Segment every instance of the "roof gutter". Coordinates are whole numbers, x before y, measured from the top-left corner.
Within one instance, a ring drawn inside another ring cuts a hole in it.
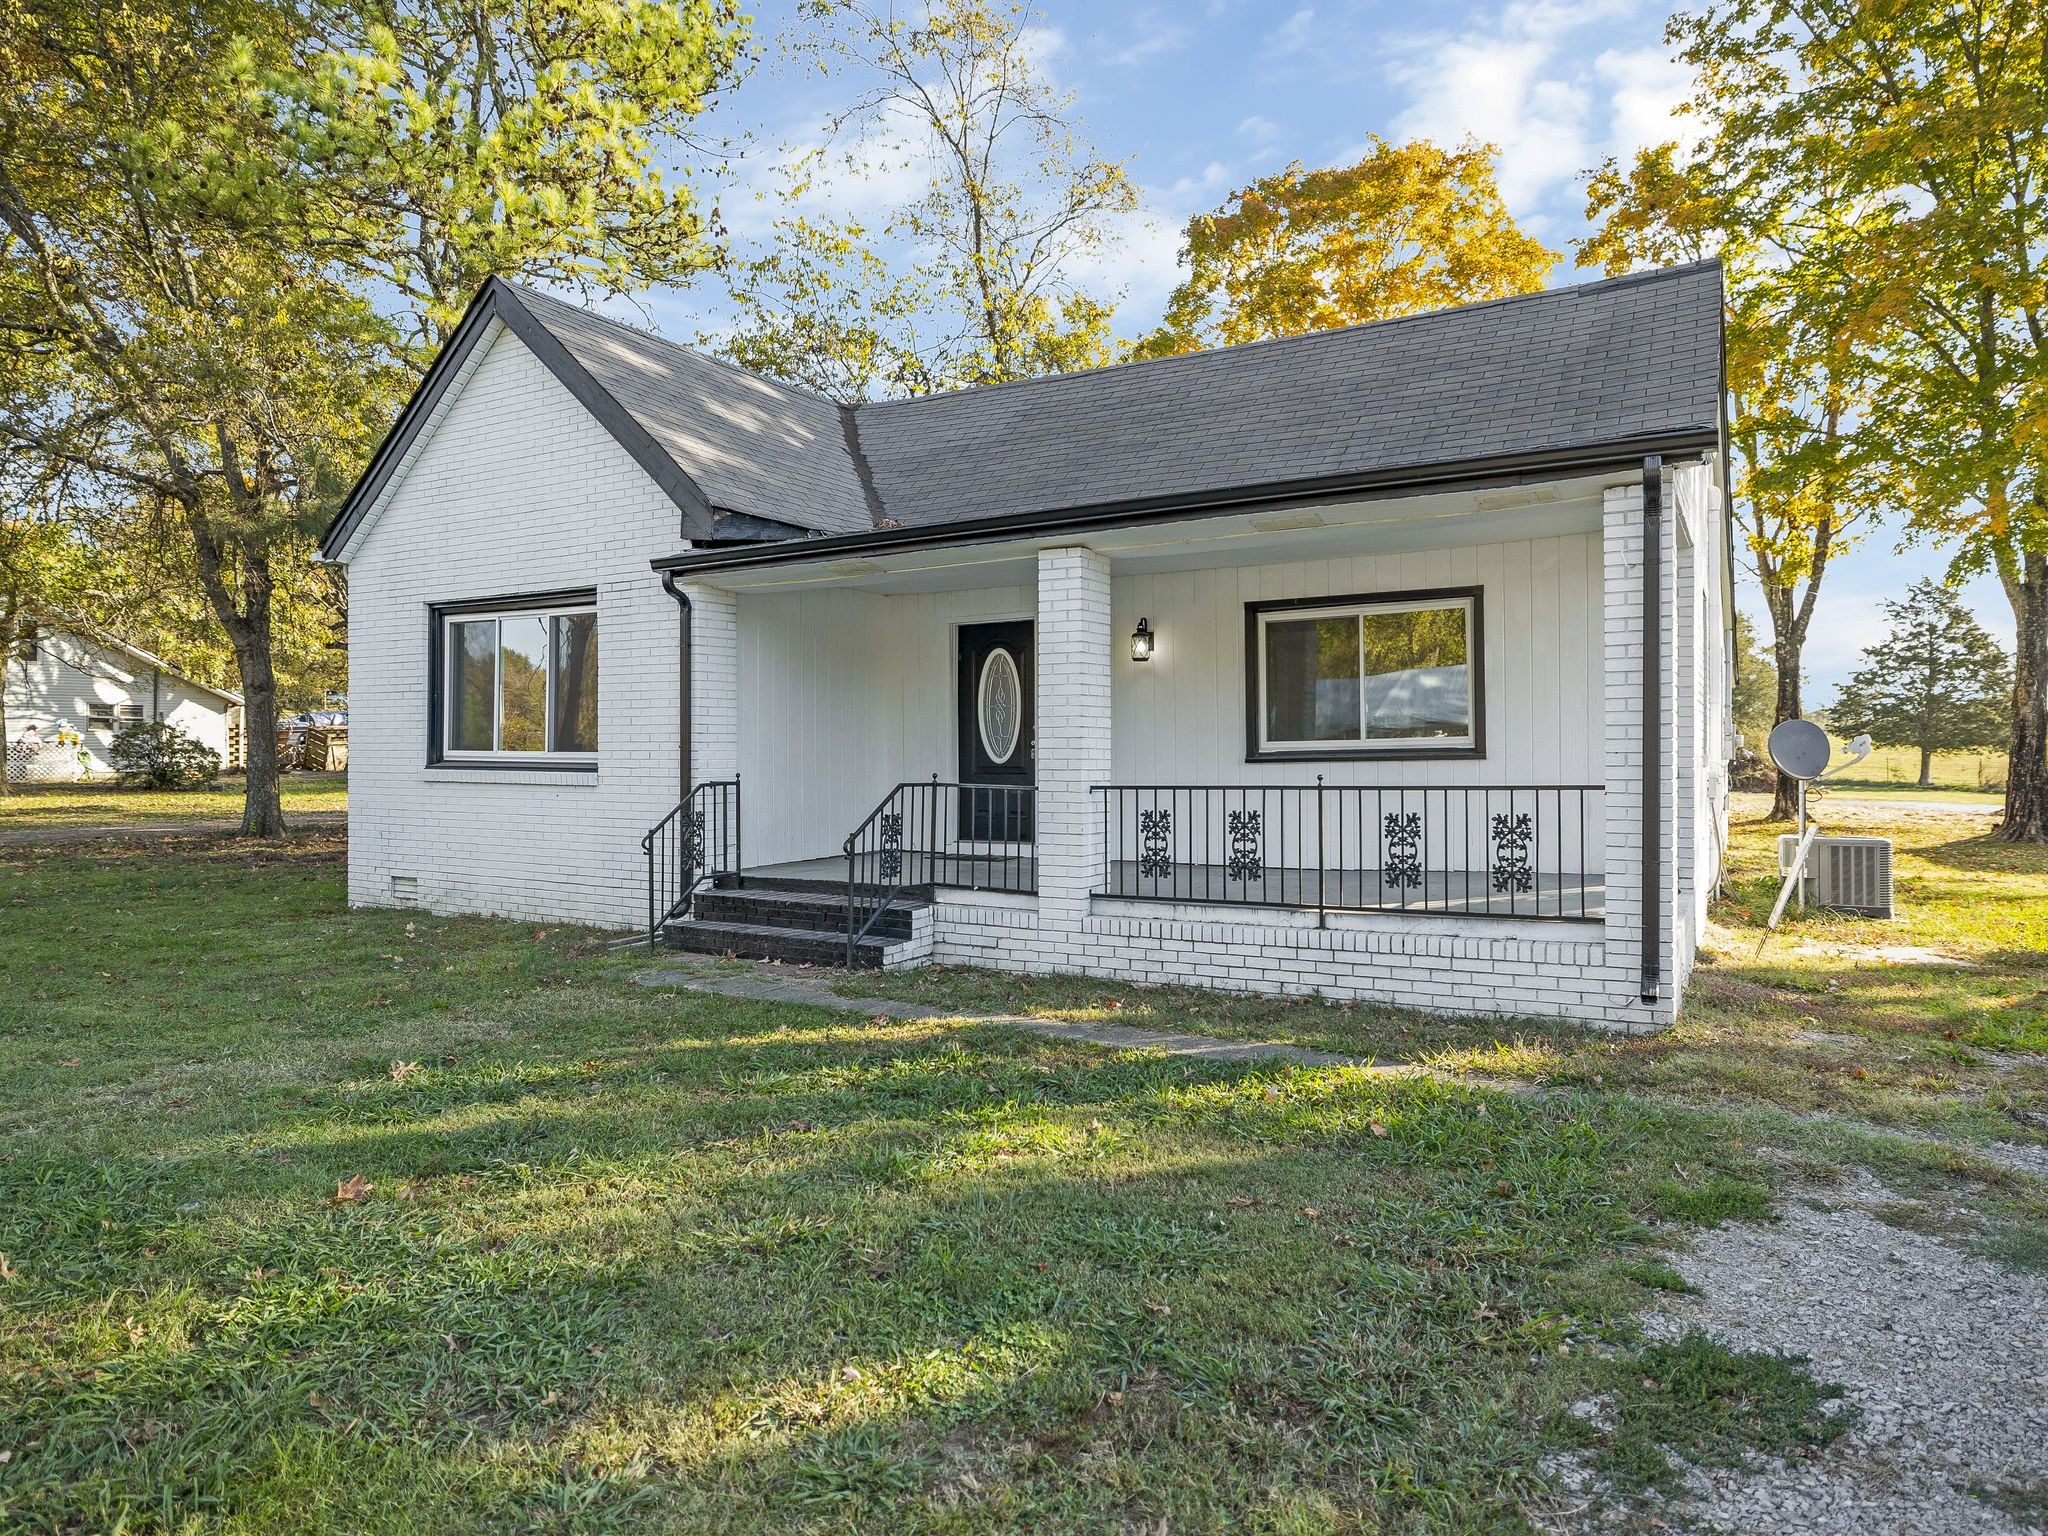
[[[932,526],[881,528],[853,534],[797,539],[722,549],[696,549],[650,562],[657,572],[703,572],[812,561],[848,554],[864,555],[1091,531],[1110,527],[1229,513],[1272,504],[1305,505],[1398,495],[1426,489],[1441,491],[1556,479],[1590,472],[1639,468],[1646,456],[1715,450],[1720,442],[1718,425],[1619,443],[1259,485],[1196,494],[1147,497]]]
[[[679,750],[679,804],[689,799],[692,786],[692,675],[693,608],[691,600],[681,586],[676,572],[663,572],[662,587],[679,605],[679,665],[678,680]]]
[[[1663,919],[1662,786],[1663,779],[1662,728],[1663,685],[1662,643],[1663,515],[1663,459],[1653,454],[1642,459],[1643,539],[1641,745],[1641,1002],[1654,1005],[1661,994],[1661,944]]]

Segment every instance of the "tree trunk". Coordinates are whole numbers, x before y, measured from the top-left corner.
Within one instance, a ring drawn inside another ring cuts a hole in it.
[[[1918,781],[1918,787],[1925,788],[1931,788],[1931,768],[1932,750],[1923,744],[1920,748],[1920,767]]]
[[[2048,554],[2022,553],[2015,565],[2002,572],[2016,618],[2015,684],[2009,748],[2008,775],[2004,819],[1994,835],[2005,841],[2048,843]]]
[[[231,578],[223,544],[196,495],[187,505],[200,579],[215,615],[233,646],[244,698],[245,804],[242,837],[279,838],[287,831],[281,809],[277,744],[277,689],[273,661],[271,602],[273,587],[267,550],[242,546]]]
[[[241,836],[267,839],[284,835],[286,827],[281,808],[278,748],[278,708],[270,630],[267,624],[236,636],[236,660],[244,697],[245,806]]]
[[[1775,724],[1800,717],[1802,706],[1800,684],[1800,645],[1798,635],[1791,633],[1789,614],[1784,624],[1776,623],[1776,604],[1772,604],[1775,634],[1773,652],[1777,675]],[[1775,777],[1774,802],[1766,819],[1772,822],[1796,819],[1798,805],[1798,781],[1779,772]]]

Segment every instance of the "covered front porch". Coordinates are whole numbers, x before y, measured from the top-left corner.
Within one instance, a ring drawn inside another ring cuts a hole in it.
[[[1072,538],[1020,537],[849,558],[776,559],[709,570],[686,586],[692,623],[691,745],[696,805],[650,847],[650,914],[656,924],[688,914],[690,880],[797,893],[852,946],[892,926],[904,932],[882,964],[946,956],[988,925],[1023,937],[995,963],[1084,970],[1101,957],[1086,931],[1102,922],[1229,923],[1252,952],[1262,927],[1368,933],[1395,926],[1491,937],[1531,924],[1596,941],[1609,921],[1609,500],[1641,482],[1613,474],[1150,522]]]

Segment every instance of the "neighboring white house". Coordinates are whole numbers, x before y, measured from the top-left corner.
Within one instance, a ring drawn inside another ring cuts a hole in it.
[[[163,720],[220,754],[223,765],[235,763],[242,710],[241,696],[190,679],[149,653],[109,635],[50,629],[38,635],[23,655],[7,660],[3,670],[8,777],[20,782],[74,778],[80,773],[111,773],[109,754],[114,735],[127,724]],[[79,746],[59,746],[57,737],[66,731],[78,734]]]
[[[1731,563],[1721,442],[1722,275],[1710,262],[1311,336],[939,396],[846,407],[707,359],[564,302],[493,280],[480,294],[322,542],[324,557],[349,564],[351,596],[351,901],[658,930],[680,948],[892,965],[938,960],[1640,1025],[1674,1018],[1720,865],[1730,750]]]

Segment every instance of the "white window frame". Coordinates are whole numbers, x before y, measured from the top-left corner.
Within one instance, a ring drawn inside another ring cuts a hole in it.
[[[1251,757],[1349,758],[1383,756],[1483,756],[1482,626],[1480,615],[1481,594],[1477,590],[1459,589],[1378,599],[1346,597],[1323,604],[1254,605],[1255,663],[1253,672],[1255,739]],[[1363,621],[1367,615],[1438,610],[1462,607],[1465,618],[1467,661],[1467,730],[1463,736],[1368,737]],[[1359,640],[1360,718],[1359,737],[1312,740],[1273,739],[1269,737],[1267,632],[1270,624],[1319,620],[1332,617],[1356,619]]]
[[[545,670],[544,737],[552,738],[555,722],[553,626],[557,618],[584,615],[597,619],[597,605],[590,600],[570,603],[442,611],[439,615],[441,761],[451,764],[596,768],[599,752],[509,751],[496,744],[502,741],[502,629],[494,652],[493,747],[488,750],[457,748],[456,712],[458,701],[456,681],[460,653],[452,632],[456,625],[536,618],[545,622],[549,648]],[[603,689],[600,621],[600,699]]]

